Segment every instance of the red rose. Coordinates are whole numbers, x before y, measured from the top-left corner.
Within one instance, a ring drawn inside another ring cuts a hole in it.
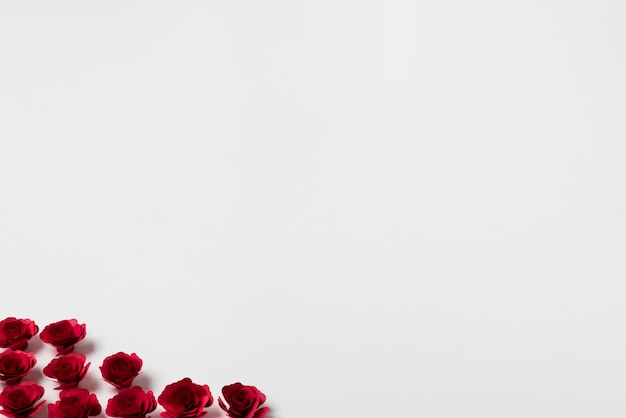
[[[266,401],[266,396],[254,386],[247,386],[240,383],[234,383],[234,384],[222,387],[222,391],[225,401],[230,405],[227,407],[220,397],[218,401],[221,408],[232,418],[263,418],[269,410],[269,407],[257,408]]]
[[[0,394],[0,406],[3,408],[0,413],[10,418],[25,418],[34,415],[41,407],[45,402],[44,400],[37,404],[35,403],[42,398],[44,391],[43,387],[33,382],[23,382],[17,385],[5,387]]]
[[[129,387],[134,379],[140,372],[143,362],[135,353],[129,355],[122,352],[117,353],[105,358],[101,367],[100,368],[104,380],[119,389]]]
[[[29,339],[36,335],[39,330],[38,326],[31,319],[17,319],[14,317],[8,317],[0,322],[0,348],[8,348],[16,350],[22,350],[26,349]]]
[[[102,409],[95,394],[91,394],[87,389],[81,388],[74,388],[61,391],[59,400],[54,404],[48,404],[48,418],[85,418],[88,416],[95,416],[100,414]]]
[[[86,324],[78,324],[77,319],[71,319],[69,320],[64,320],[47,325],[43,330],[40,335],[42,341],[56,347],[58,354],[65,354],[73,351],[74,345],[85,337],[86,333]]]
[[[192,382],[190,378],[184,378],[184,379],[166,386],[164,390],[158,398],[158,402],[164,407],[165,411],[160,414],[164,418],[197,418],[203,416],[208,412],[202,410],[213,403],[213,398],[207,385],[199,385]]]
[[[25,352],[19,350],[15,351],[10,349],[0,353],[0,380],[10,384],[18,383],[24,376],[28,374],[36,363],[36,359],[33,353]]]
[[[76,388],[78,384],[85,376],[91,363],[85,364],[86,358],[83,354],[73,354],[72,353],[53,359],[43,370],[44,375],[54,379],[60,384],[60,385],[54,389],[65,389]]]
[[[106,414],[111,417],[130,418],[144,418],[149,413],[156,409],[157,403],[152,391],[144,392],[142,388],[138,386],[121,389],[117,395],[109,399],[106,410]]]

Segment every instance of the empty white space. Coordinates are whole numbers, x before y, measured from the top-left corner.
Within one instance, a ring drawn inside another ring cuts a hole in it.
[[[233,0],[193,1],[8,1],[0,4],[0,316],[28,317],[41,325],[71,317],[87,324],[88,338],[79,347],[93,363],[89,376],[103,404],[111,392],[98,378],[102,358],[118,351],[135,352],[144,359],[143,385],[159,394],[165,385],[186,376],[209,386],[216,397],[222,386],[237,381],[258,386],[267,395],[273,418],[455,418],[617,418],[626,415],[626,20],[626,2],[609,0],[555,1]],[[39,371],[54,353],[40,346]]]

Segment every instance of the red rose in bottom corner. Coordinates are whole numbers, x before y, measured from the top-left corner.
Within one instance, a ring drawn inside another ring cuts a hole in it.
[[[229,404],[228,408],[222,399],[218,397],[218,402],[221,408],[232,418],[263,418],[269,410],[269,407],[258,408],[266,401],[266,396],[254,386],[247,386],[237,382],[237,383],[223,387],[222,392],[225,402]]]
[[[77,319],[71,319],[69,320],[63,320],[47,325],[40,334],[40,339],[44,342],[54,346],[57,350],[58,354],[62,355],[73,351],[75,344],[84,339],[86,332],[86,324],[78,324]]]
[[[32,416],[41,408],[45,401],[38,402],[43,396],[45,391],[43,387],[33,382],[23,382],[14,386],[6,386],[0,394],[0,407],[4,408],[0,412],[8,418],[26,418]]]
[[[91,394],[87,389],[80,388],[68,389],[61,391],[58,401],[54,404],[48,404],[48,418],[85,418],[89,416],[95,416],[100,414],[102,410],[101,406],[95,394]]]
[[[60,385],[54,389],[65,389],[76,388],[81,380],[85,377],[91,363],[85,364],[86,358],[83,354],[77,354],[71,353],[60,357],[54,358],[43,370],[43,374],[51,378],[56,380]]]
[[[204,416],[207,412],[203,410],[213,404],[213,398],[210,392],[208,385],[199,385],[192,382],[190,378],[184,378],[184,379],[166,386],[164,390],[158,398],[158,401],[165,410],[161,415],[164,418],[196,418]]]
[[[16,350],[22,350],[26,349],[28,342],[39,330],[38,326],[31,319],[18,319],[14,317],[8,317],[0,322],[0,348],[8,348]]]
[[[145,418],[148,413],[152,412],[156,409],[157,403],[152,391],[144,392],[142,388],[138,386],[121,389],[118,394],[109,400],[106,409],[106,414],[111,417],[124,418]]]
[[[8,384],[14,384],[19,382],[24,376],[28,374],[36,363],[36,359],[33,353],[10,349],[0,353],[0,381],[4,381]]]

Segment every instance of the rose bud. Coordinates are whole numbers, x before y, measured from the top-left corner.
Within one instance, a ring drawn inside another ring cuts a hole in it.
[[[105,358],[100,369],[104,380],[111,384],[118,389],[129,387],[134,379],[140,372],[143,362],[135,353],[129,355],[123,352],[119,352]]]
[[[4,381],[8,384],[14,384],[19,382],[24,376],[28,374],[36,363],[36,359],[33,353],[25,352],[19,350],[15,351],[10,349],[0,353],[0,381]]]
[[[0,412],[8,418],[24,418],[32,416],[41,408],[45,401],[38,402],[42,397],[44,393],[44,388],[33,382],[23,382],[14,386],[7,386],[0,394],[0,407],[4,408]]]
[[[0,348],[9,348],[15,350],[22,350],[26,349],[29,339],[36,335],[39,330],[38,326],[31,319],[18,319],[14,317],[8,317],[0,322]]]
[[[65,389],[76,388],[80,382],[85,376],[91,363],[85,364],[86,358],[83,354],[75,354],[71,353],[54,359],[43,369],[43,374],[51,378],[56,380],[60,385],[54,389]]]
[[[184,379],[166,386],[164,390],[158,398],[158,401],[166,411],[161,413],[162,418],[197,418],[203,416],[208,412],[202,410],[212,405],[213,398],[207,385],[199,385],[192,382],[190,378],[184,378]]]
[[[71,319],[69,320],[64,320],[47,325],[43,330],[40,335],[41,340],[46,343],[52,345],[56,348],[59,355],[65,354],[73,351],[74,345],[83,339],[86,334],[86,324],[78,324],[77,319]]]
[[[106,414],[111,417],[128,418],[144,418],[148,413],[152,412],[156,409],[157,403],[152,391],[144,392],[142,388],[138,386],[121,389],[118,394],[109,400],[106,409]]]
[[[229,417],[236,418],[263,418],[269,410],[269,407],[257,408],[266,401],[266,396],[254,386],[247,386],[240,383],[235,383],[222,388],[222,393],[226,402],[230,405],[227,407],[220,397],[218,400],[219,406],[226,412]]]
[[[59,400],[54,404],[48,404],[48,418],[85,418],[89,416],[95,416],[100,414],[102,410],[101,406],[95,394],[91,394],[87,389],[81,388],[74,388],[61,391]]]

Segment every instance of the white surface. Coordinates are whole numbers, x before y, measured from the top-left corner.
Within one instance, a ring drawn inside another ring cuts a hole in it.
[[[42,325],[73,316],[88,325],[86,349],[93,364],[89,377],[105,404],[108,388],[97,380],[102,358],[117,351],[137,352],[144,360],[143,385],[159,394],[166,384],[187,376],[219,393],[221,386],[236,381],[256,385],[267,394],[273,418],[458,417],[494,418],[559,417],[623,417],[626,412],[625,240],[626,228],[626,77],[626,3],[619,1],[430,1],[112,1],[100,2],[41,2],[3,1],[0,5],[0,316],[30,317]]]

